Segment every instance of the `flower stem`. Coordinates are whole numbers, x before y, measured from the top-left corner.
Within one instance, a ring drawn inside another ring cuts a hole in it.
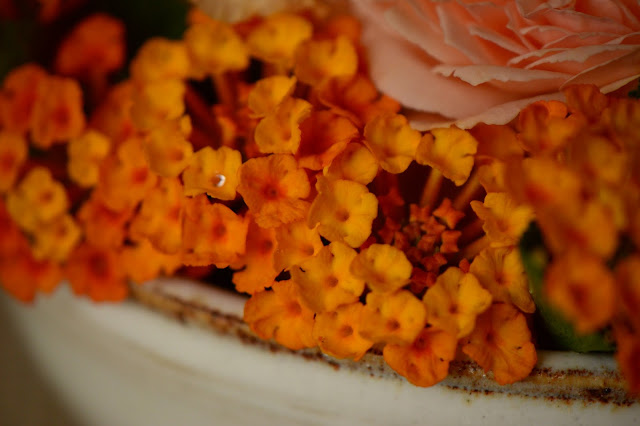
[[[434,206],[439,194],[443,178],[442,174],[438,169],[432,168],[431,172],[425,184],[422,194],[420,202],[420,207],[429,206]]]
[[[464,212],[467,208],[470,202],[474,197],[481,186],[476,174],[474,171],[463,186],[453,202],[453,207],[457,210]]]
[[[467,259],[471,259],[476,256],[479,252],[489,245],[490,241],[487,235],[483,235],[483,236],[479,238],[473,242],[467,245],[461,252],[462,257]]]
[[[236,98],[230,76],[231,75],[223,73],[221,74],[215,74],[213,77],[213,81],[217,96],[220,104],[224,105],[230,108],[231,111],[235,111],[236,102]]]

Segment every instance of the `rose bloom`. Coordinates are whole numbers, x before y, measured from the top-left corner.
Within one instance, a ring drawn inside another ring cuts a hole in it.
[[[479,122],[491,124],[507,124],[526,105],[537,100],[564,100],[560,90],[567,85],[583,83],[595,84],[605,93],[617,90],[640,76],[640,2],[633,0],[418,0],[409,1],[352,0],[355,12],[363,21],[362,41],[366,45],[371,75],[378,88],[411,109],[422,112],[410,115],[413,125],[420,130],[453,123],[463,128],[468,128]]]

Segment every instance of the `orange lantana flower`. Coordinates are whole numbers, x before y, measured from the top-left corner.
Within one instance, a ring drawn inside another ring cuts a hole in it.
[[[384,347],[383,354],[385,360],[391,368],[406,378],[412,384],[425,387],[431,386],[443,380],[447,376],[450,362],[455,356],[457,344],[457,339],[453,335],[441,330],[428,328],[422,330],[415,340],[410,345],[401,345],[389,344]]]
[[[256,28],[252,30],[247,39],[247,43],[250,53],[254,56],[268,63],[276,64],[281,67],[287,68],[293,65],[294,54],[300,43],[308,39],[312,36],[313,30],[312,24],[302,17],[293,14],[285,13],[279,13],[266,17]]]
[[[0,193],[4,193],[12,188],[17,178],[21,168],[27,158],[28,150],[27,140],[21,134],[4,130],[0,130]]]
[[[248,66],[249,62],[248,50],[244,43],[231,26],[223,22],[212,19],[208,20],[202,20],[189,26],[184,35],[185,44],[191,60],[192,72],[197,78],[207,75],[218,75],[227,71],[242,70]]]
[[[65,214],[46,224],[39,224],[34,231],[34,239],[32,247],[33,256],[37,260],[50,260],[59,263],[64,262],[75,247],[79,242],[82,234],[80,228],[72,216]]]
[[[113,251],[100,249],[84,242],[72,252],[66,265],[65,272],[73,291],[77,295],[85,295],[97,302],[110,301],[119,301],[127,298],[128,292],[124,271],[119,264],[118,254]]]
[[[295,154],[297,152],[301,142],[301,136],[300,123],[308,117],[311,112],[312,108],[311,104],[305,100],[291,97],[287,97],[270,113],[260,120],[255,129],[254,138],[257,146],[261,153],[267,153]]]
[[[350,141],[359,136],[357,128],[347,119],[328,111],[319,111],[311,114],[307,119],[302,122],[300,127],[301,133],[301,142],[296,156],[301,167],[307,168],[313,170],[320,170],[331,164],[333,160],[338,154],[342,152]]]
[[[77,138],[72,139],[67,146],[68,159],[67,168],[69,176],[74,182],[83,187],[90,187],[97,184],[99,177],[100,162],[108,155],[111,148],[111,140],[103,134],[95,130],[89,129]]]
[[[348,77],[334,78],[327,80],[318,87],[318,100],[324,105],[329,108],[335,113],[347,117],[360,129],[377,115],[388,114],[396,114],[400,109],[400,104],[388,96],[379,94],[375,86],[369,78],[362,74],[357,74],[353,77]]]
[[[290,281],[282,281],[272,284],[272,290],[265,290],[254,294],[246,303],[244,309],[244,320],[261,339],[273,339],[284,346],[294,350],[317,346],[312,334],[314,322],[314,313],[301,303],[297,287]]]
[[[243,163],[239,170],[239,184],[236,190],[241,194],[259,226],[266,227],[274,227],[301,219],[306,216],[309,204],[304,199],[309,195],[310,189],[308,178],[304,170],[299,168],[295,159],[291,155],[276,154],[268,157],[253,158]]]
[[[338,36],[337,38],[320,40],[314,39],[302,43],[295,53],[295,74],[301,82],[314,86],[319,84],[331,78],[342,77],[349,77],[354,76],[358,68],[358,56],[354,45],[346,36]]]
[[[556,307],[572,322],[579,333],[587,333],[595,331],[607,324],[614,315],[616,306],[616,284],[612,273],[599,258],[584,252],[579,249],[575,249],[553,260],[546,272],[544,291],[551,304]]]
[[[84,129],[85,123],[85,118],[83,110],[83,98],[81,88],[75,80],[50,75],[42,84],[41,91],[33,110],[31,133],[32,141],[35,146],[45,149],[56,143],[62,143],[72,138],[78,137]]]
[[[207,193],[209,196],[223,200],[233,200],[236,196],[236,190],[238,183],[238,170],[242,162],[241,153],[236,150],[223,146],[216,150],[210,147],[205,147],[196,152],[191,159],[189,164],[182,176],[185,188],[185,195],[192,196]]]
[[[107,206],[96,196],[92,195],[82,206],[77,214],[77,218],[82,227],[85,238],[89,243],[97,248],[106,249],[115,249],[121,246],[124,242],[126,235],[126,225],[131,218],[133,213],[133,209],[125,209],[118,211],[112,210]]]
[[[150,131],[162,125],[167,121],[178,119],[184,114],[185,110],[184,96],[186,91],[186,85],[182,80],[172,79],[167,79],[135,86],[135,90],[132,93],[132,103],[130,114],[132,121],[140,131]]]
[[[214,264],[221,269],[237,262],[246,250],[246,240],[248,229],[248,220],[244,217],[236,215],[231,209],[220,203],[210,203],[206,195],[200,195],[187,200],[185,207],[185,214],[183,224],[183,238],[184,264],[198,266]]]
[[[520,132],[518,135],[518,139],[526,151],[535,154],[551,153],[561,148],[567,143],[568,139],[575,135],[582,127],[584,123],[579,116],[575,115],[567,116],[568,111],[566,106],[563,102],[553,101],[541,101],[535,102],[528,106],[520,112],[518,119],[518,125]]]
[[[334,311],[339,305],[353,303],[358,300],[364,289],[365,285],[364,281],[353,275],[350,271],[351,262],[356,256],[355,250],[340,242],[335,242],[322,248],[315,256],[304,261],[291,269],[292,280],[299,288],[302,301],[312,310],[316,312]]]
[[[23,250],[16,252],[9,256],[5,257],[0,257],[0,285],[10,294],[17,299],[25,303],[33,301],[37,292],[40,291],[47,293],[52,292],[60,283],[64,275],[59,265],[50,261],[39,261],[32,257],[30,250],[25,246]]]
[[[35,167],[26,175],[14,189],[7,194],[6,207],[13,220],[25,231],[34,232],[38,225],[52,221],[66,212],[69,202],[64,186],[59,182],[53,179],[49,170],[43,167]]]
[[[107,157],[102,163],[96,194],[107,207],[115,211],[121,211],[135,207],[148,193],[156,184],[158,177],[149,169],[141,140],[137,138],[131,138],[121,142],[116,151]]]
[[[173,254],[178,252],[182,244],[182,222],[184,211],[185,199],[183,195],[183,188],[178,178],[161,178],[157,186],[151,190],[142,202],[140,207],[131,222],[129,228],[129,236],[135,241],[148,239],[156,249],[168,254]]]
[[[92,83],[96,83],[96,79],[118,69],[124,64],[125,56],[125,28],[122,22],[105,14],[99,13],[88,17],[75,27],[63,41],[58,50],[55,61],[55,71],[61,74],[88,80]]]
[[[534,216],[532,209],[525,205],[518,205],[510,196],[505,193],[490,193],[486,195],[483,203],[475,200],[470,203],[473,210],[484,223],[483,228],[493,247],[503,247],[516,245]]]
[[[351,264],[351,271],[355,277],[365,281],[369,288],[377,292],[382,292],[389,293],[397,290],[409,283],[413,267],[407,258],[404,252],[392,246],[385,244],[373,244],[368,247],[360,251]]]
[[[474,360],[486,371],[493,371],[495,380],[502,385],[512,383],[527,377],[537,362],[537,356],[535,348],[531,340],[531,334],[528,328],[525,316],[510,304],[498,303],[493,305],[483,314],[478,317],[476,325],[473,331],[465,340],[462,351]]]
[[[232,281],[237,291],[252,294],[263,290],[272,284],[280,271],[274,268],[274,253],[277,247],[276,236],[276,231],[271,228],[263,228],[257,225],[254,220],[250,220],[246,244],[246,251],[239,261],[240,269],[233,274]]]
[[[191,121],[187,116],[180,119],[172,120],[163,122],[148,133],[143,144],[149,166],[152,171],[160,176],[167,177],[177,177],[187,166],[193,153],[193,148],[187,138],[191,132]]]
[[[140,284],[158,277],[160,274],[171,275],[182,265],[180,254],[169,255],[158,250],[147,240],[142,240],[134,245],[128,245],[123,248],[119,256],[119,262],[127,278],[135,283]]]
[[[297,81],[295,77],[289,77],[280,75],[276,75],[259,80],[248,95],[247,104],[253,116],[259,118],[269,115],[287,98],[291,96],[296,86]]]
[[[313,336],[321,350],[325,353],[337,358],[350,358],[358,361],[369,349],[374,343],[362,337],[359,333],[362,314],[364,306],[359,302],[354,303],[340,306],[336,310],[320,313],[316,315],[315,323],[313,329]]]
[[[436,279],[435,285],[428,289],[424,297],[424,302],[427,309],[427,322],[436,328],[441,329],[458,338],[468,335],[474,328],[477,316],[489,308],[492,298],[490,293],[481,286],[474,274],[466,273],[456,267],[450,267]]]
[[[137,52],[135,58],[131,61],[130,72],[133,80],[139,84],[144,84],[166,80],[179,79],[185,78],[189,73],[191,65],[186,47],[183,42],[170,40],[158,37],[147,40]]]
[[[470,266],[470,272],[479,280],[480,284],[490,292],[496,302],[512,303],[525,313],[532,313],[536,309],[529,290],[528,281],[521,261],[519,249],[515,248],[487,248],[480,252],[473,260]]]
[[[327,178],[334,179],[341,179],[354,181],[366,185],[372,182],[377,174],[379,166],[375,157],[369,149],[359,143],[349,143],[343,151],[334,158],[329,167],[325,167],[323,173]]]
[[[429,166],[437,170],[445,177],[451,180],[458,186],[464,184],[468,178],[474,165],[474,155],[477,150],[478,142],[468,131],[452,127],[452,128],[431,129],[431,133],[424,134],[416,151],[416,161],[420,164]]]
[[[407,345],[414,341],[418,334],[425,326],[427,321],[425,305],[410,292],[406,290],[400,290],[394,293],[388,293],[370,292],[366,298],[366,303],[360,327],[360,334],[367,339],[376,342],[381,342],[402,345]]]
[[[276,230],[277,249],[274,254],[274,265],[277,270],[287,270],[292,267],[315,255],[323,246],[321,238],[316,227],[311,228],[307,226],[306,221],[302,220],[279,226]]]
[[[46,81],[48,76],[45,70],[38,65],[30,63],[28,63],[10,71],[4,80],[0,94],[0,122],[5,130],[24,134],[32,127],[33,113],[36,104],[39,100]]]
[[[385,114],[374,117],[371,121],[367,123],[364,129],[364,143],[377,158],[381,168],[391,173],[401,173],[405,171],[416,156],[416,151],[420,142],[420,133],[409,126],[407,119],[403,115],[395,114]]]
[[[375,195],[369,192],[366,186],[356,182],[345,180],[335,180],[319,177],[316,184],[318,194],[311,206],[308,217],[308,225],[313,226],[319,224],[318,229],[321,235],[331,241],[343,241],[353,247],[358,247],[370,236],[373,219],[378,215],[378,201]]]

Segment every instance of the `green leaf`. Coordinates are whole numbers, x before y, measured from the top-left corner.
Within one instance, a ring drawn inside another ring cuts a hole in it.
[[[551,306],[546,299],[543,292],[544,274],[550,260],[550,256],[544,244],[540,230],[536,225],[532,224],[523,236],[520,243],[520,248],[523,264],[529,280],[530,291],[533,297],[537,309],[536,313],[537,317],[536,326],[542,327],[541,336],[548,341],[548,349],[556,349],[569,350],[577,352],[610,352],[614,350],[614,346],[606,336],[604,332],[595,333],[584,335],[577,333],[571,323],[556,309]]]

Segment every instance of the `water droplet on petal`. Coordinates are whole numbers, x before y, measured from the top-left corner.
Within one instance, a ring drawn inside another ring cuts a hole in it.
[[[215,176],[216,180],[215,186],[219,188],[223,186],[225,184],[226,178],[224,175],[220,174],[216,174]]]

